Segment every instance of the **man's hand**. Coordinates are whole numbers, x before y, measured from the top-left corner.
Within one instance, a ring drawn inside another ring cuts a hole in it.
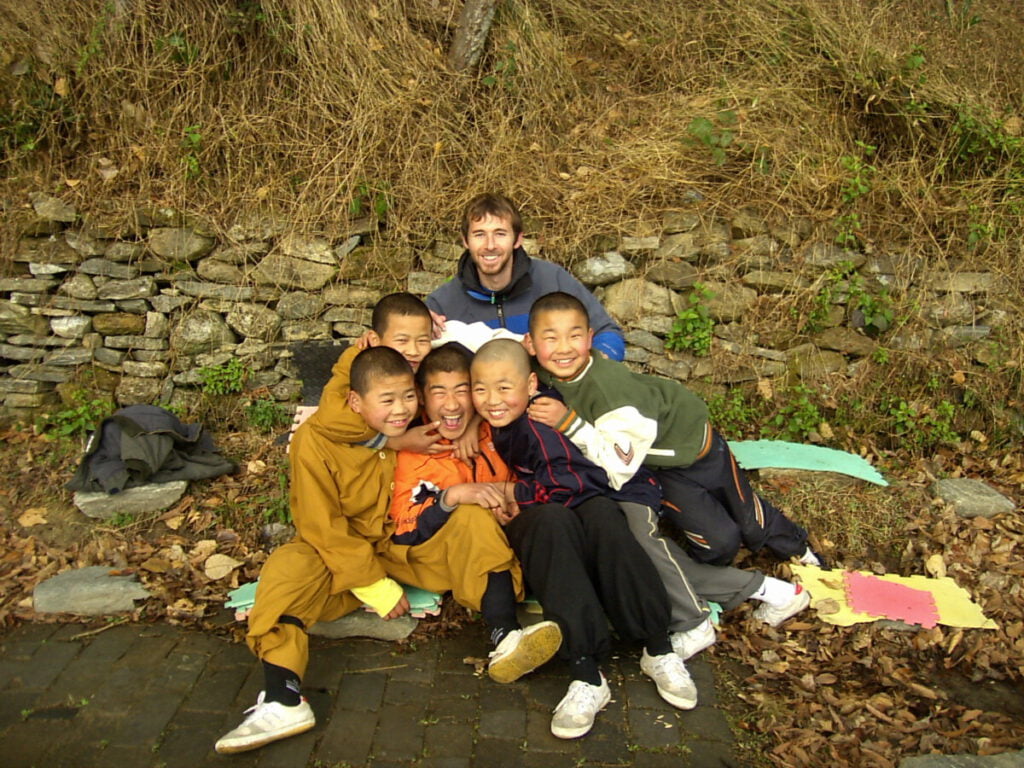
[[[389,620],[397,618],[407,613],[410,609],[410,604],[404,592],[398,602],[387,615],[382,617],[386,620]]]
[[[528,416],[532,419],[553,428],[557,427],[568,413],[568,409],[564,403],[554,398],[548,397],[541,397],[534,400],[528,407]]]
[[[401,435],[388,437],[385,445],[394,450],[407,450],[417,453],[434,455],[452,450],[453,445],[436,445],[437,441],[441,439],[441,435],[436,431],[441,422],[436,421],[422,426],[411,428]]]
[[[429,310],[433,323],[432,327],[433,337],[436,339],[441,337],[446,325],[446,316],[435,312],[433,310]]]

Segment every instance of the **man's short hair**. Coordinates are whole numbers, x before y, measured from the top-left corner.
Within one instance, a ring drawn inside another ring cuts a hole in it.
[[[387,328],[391,317],[395,315],[420,317],[432,323],[429,310],[422,300],[410,293],[400,292],[387,295],[378,301],[372,312],[371,327],[379,335],[383,335]]]
[[[464,210],[461,228],[463,238],[467,240],[472,223],[481,220],[489,215],[498,218],[510,220],[513,231],[514,237],[518,238],[522,231],[522,221],[520,213],[512,201],[506,197],[495,193],[483,193],[475,197],[469,202]]]
[[[529,313],[528,328],[532,334],[537,317],[541,312],[552,311],[576,311],[582,314],[586,321],[587,327],[590,328],[590,318],[586,307],[579,298],[569,293],[559,291],[547,294],[537,299],[532,305]]]
[[[531,373],[530,358],[525,348],[518,342],[511,339],[493,339],[480,347],[473,359],[473,365],[499,362],[509,362],[516,366],[517,371],[525,377]]]
[[[423,358],[416,373],[416,383],[421,389],[426,387],[428,377],[438,373],[464,373],[469,374],[473,354],[464,346],[457,342],[449,342],[434,349]]]
[[[368,348],[360,352],[353,360],[350,376],[350,389],[360,395],[365,396],[375,383],[385,378],[404,375],[412,377],[413,373],[408,361],[397,351],[389,347],[378,346]]]

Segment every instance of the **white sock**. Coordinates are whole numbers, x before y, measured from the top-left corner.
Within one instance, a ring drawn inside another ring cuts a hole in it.
[[[770,576],[766,576],[761,586],[750,598],[765,602],[775,607],[782,607],[792,601],[797,592],[796,585]]]
[[[806,565],[821,566],[821,562],[815,553],[808,546],[805,552],[800,556],[799,561],[802,564]]]

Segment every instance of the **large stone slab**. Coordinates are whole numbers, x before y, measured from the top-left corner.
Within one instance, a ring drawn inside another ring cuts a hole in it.
[[[108,494],[104,492],[76,492],[73,497],[73,504],[87,516],[97,519],[109,519],[117,515],[135,515],[158,511],[168,508],[179,500],[187,488],[188,482],[184,480],[165,483],[155,483],[124,490],[116,494]]]
[[[979,517],[990,518],[1000,513],[1012,512],[1015,508],[1014,502],[999,493],[982,481],[968,478],[951,478],[936,481],[931,489],[934,496],[953,506],[958,516],[968,518]]]
[[[903,758],[899,764],[899,768],[1019,768],[1024,765],[1024,750],[1013,752],[1007,752],[996,755],[973,755],[969,754],[949,755],[930,754]]]
[[[384,620],[374,613],[363,610],[358,610],[334,621],[317,623],[310,628],[309,634],[336,639],[352,637],[365,637],[382,640],[393,641],[402,640],[409,636],[418,624],[418,620],[409,616],[403,616],[390,620]]]
[[[101,615],[133,610],[135,600],[149,598],[149,592],[131,576],[111,576],[111,568],[104,566],[92,566],[61,573],[37,585],[33,593],[33,608],[39,613],[70,613],[86,615]]]

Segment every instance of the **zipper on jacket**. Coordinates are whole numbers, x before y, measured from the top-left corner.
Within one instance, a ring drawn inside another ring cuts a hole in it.
[[[502,328],[506,327],[505,317],[503,307],[503,300],[498,299],[495,303],[499,322]]]

